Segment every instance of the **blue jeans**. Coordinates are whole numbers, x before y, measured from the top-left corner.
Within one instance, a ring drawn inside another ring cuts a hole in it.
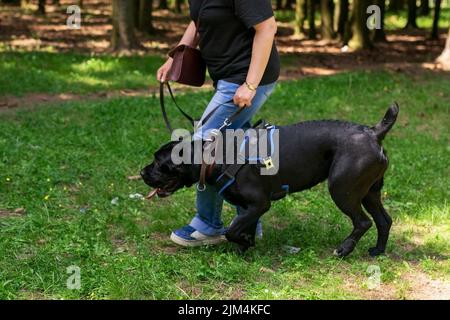
[[[218,194],[218,190],[213,185],[207,185],[205,191],[197,191],[196,205],[197,209],[197,213],[189,225],[203,234],[210,236],[221,234],[225,231],[221,217],[223,202],[223,197]],[[210,113],[216,106],[223,104],[219,108],[201,128],[202,133],[197,132],[194,137],[198,138],[205,135],[209,130],[219,128],[223,123],[226,118],[231,116],[236,110],[237,106],[232,103],[224,103],[232,100],[236,92],[240,85],[221,80],[218,81],[215,94],[204,112],[203,117]],[[244,128],[249,128],[252,117],[257,112],[274,90],[276,83],[259,86],[251,106],[244,109],[228,128],[233,129]],[[239,214],[239,207],[236,212]]]

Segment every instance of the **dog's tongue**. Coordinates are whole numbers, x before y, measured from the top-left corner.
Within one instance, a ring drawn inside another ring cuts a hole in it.
[[[159,189],[155,189],[151,191],[150,191],[148,195],[144,198],[148,200],[152,199],[157,193],[158,193]]]

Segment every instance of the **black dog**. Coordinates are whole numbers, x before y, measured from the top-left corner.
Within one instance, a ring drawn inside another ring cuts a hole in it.
[[[276,186],[274,177],[261,175],[259,170],[255,170],[255,165],[244,165],[236,175],[236,181],[222,193],[226,200],[242,208],[242,214],[237,216],[225,235],[229,241],[239,244],[240,249],[244,251],[254,245],[255,229],[258,220],[270,207],[275,189],[279,188],[279,183],[289,185],[289,193],[309,189],[328,178],[329,191],[334,202],[342,212],[349,216],[353,224],[353,231],[335,251],[336,256],[343,257],[352,252],[359,240],[372,225],[371,221],[362,209],[362,205],[372,217],[377,227],[378,235],[376,246],[368,250],[372,257],[384,253],[392,221],[382,204],[380,191],[383,185],[383,177],[388,165],[388,159],[381,145],[382,140],[395,123],[400,108],[395,104],[389,108],[383,119],[374,128],[347,122],[326,120],[302,122],[294,125],[279,127],[279,168]],[[165,145],[155,153],[154,162],[142,170],[141,174],[146,184],[156,189],[157,196],[164,197],[183,187],[188,187],[199,181],[200,165],[174,164],[171,159],[172,148],[179,142],[172,142]],[[225,165],[216,165],[206,181],[212,185],[225,169]]]

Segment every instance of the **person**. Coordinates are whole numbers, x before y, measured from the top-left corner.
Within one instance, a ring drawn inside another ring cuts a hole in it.
[[[199,46],[202,55],[214,84],[215,94],[205,110],[203,118],[215,108],[219,107],[201,128],[203,132],[220,127],[226,118],[232,115],[238,108],[244,108],[233,122],[229,129],[249,128],[251,119],[271,95],[278,79],[280,70],[279,56],[274,40],[277,30],[277,26],[270,0],[190,0],[189,5],[191,21],[178,45]],[[221,217],[223,199],[213,185],[207,185],[204,191],[197,191],[196,200],[197,213],[189,224],[171,233],[171,240],[182,246],[196,246],[217,244],[227,240],[223,237],[225,230]],[[157,81],[165,82],[173,61],[171,57],[157,71]],[[257,235],[262,237],[262,231],[260,223],[257,229]]]

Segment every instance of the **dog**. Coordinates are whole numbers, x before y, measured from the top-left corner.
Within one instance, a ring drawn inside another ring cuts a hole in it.
[[[395,103],[387,111],[383,119],[376,125],[372,127],[336,120],[321,120],[301,122],[293,125],[277,127],[279,131],[279,164],[277,184],[289,185],[289,193],[299,192],[311,188],[327,179],[329,192],[336,206],[351,219],[353,226],[351,234],[339,245],[334,254],[339,257],[345,257],[352,252],[360,239],[373,224],[362,207],[370,214],[377,228],[377,244],[368,250],[371,256],[376,256],[384,253],[393,221],[382,204],[381,193],[384,175],[388,167],[388,158],[382,146],[382,141],[395,123],[399,112],[399,106]],[[224,200],[241,207],[241,213],[233,221],[225,235],[228,241],[236,243],[242,252],[255,245],[255,230],[258,219],[271,208],[271,201],[279,199],[274,196],[274,177],[262,174],[251,164],[245,164],[235,177],[235,181],[223,193]],[[171,151],[178,142],[170,142],[159,149],[154,155],[154,161],[140,172],[145,183],[156,190],[152,191],[160,197],[169,196],[181,188],[191,186],[199,181],[201,164],[174,164],[171,159]],[[215,165],[205,182],[213,185],[216,180],[226,169],[226,165]]]

